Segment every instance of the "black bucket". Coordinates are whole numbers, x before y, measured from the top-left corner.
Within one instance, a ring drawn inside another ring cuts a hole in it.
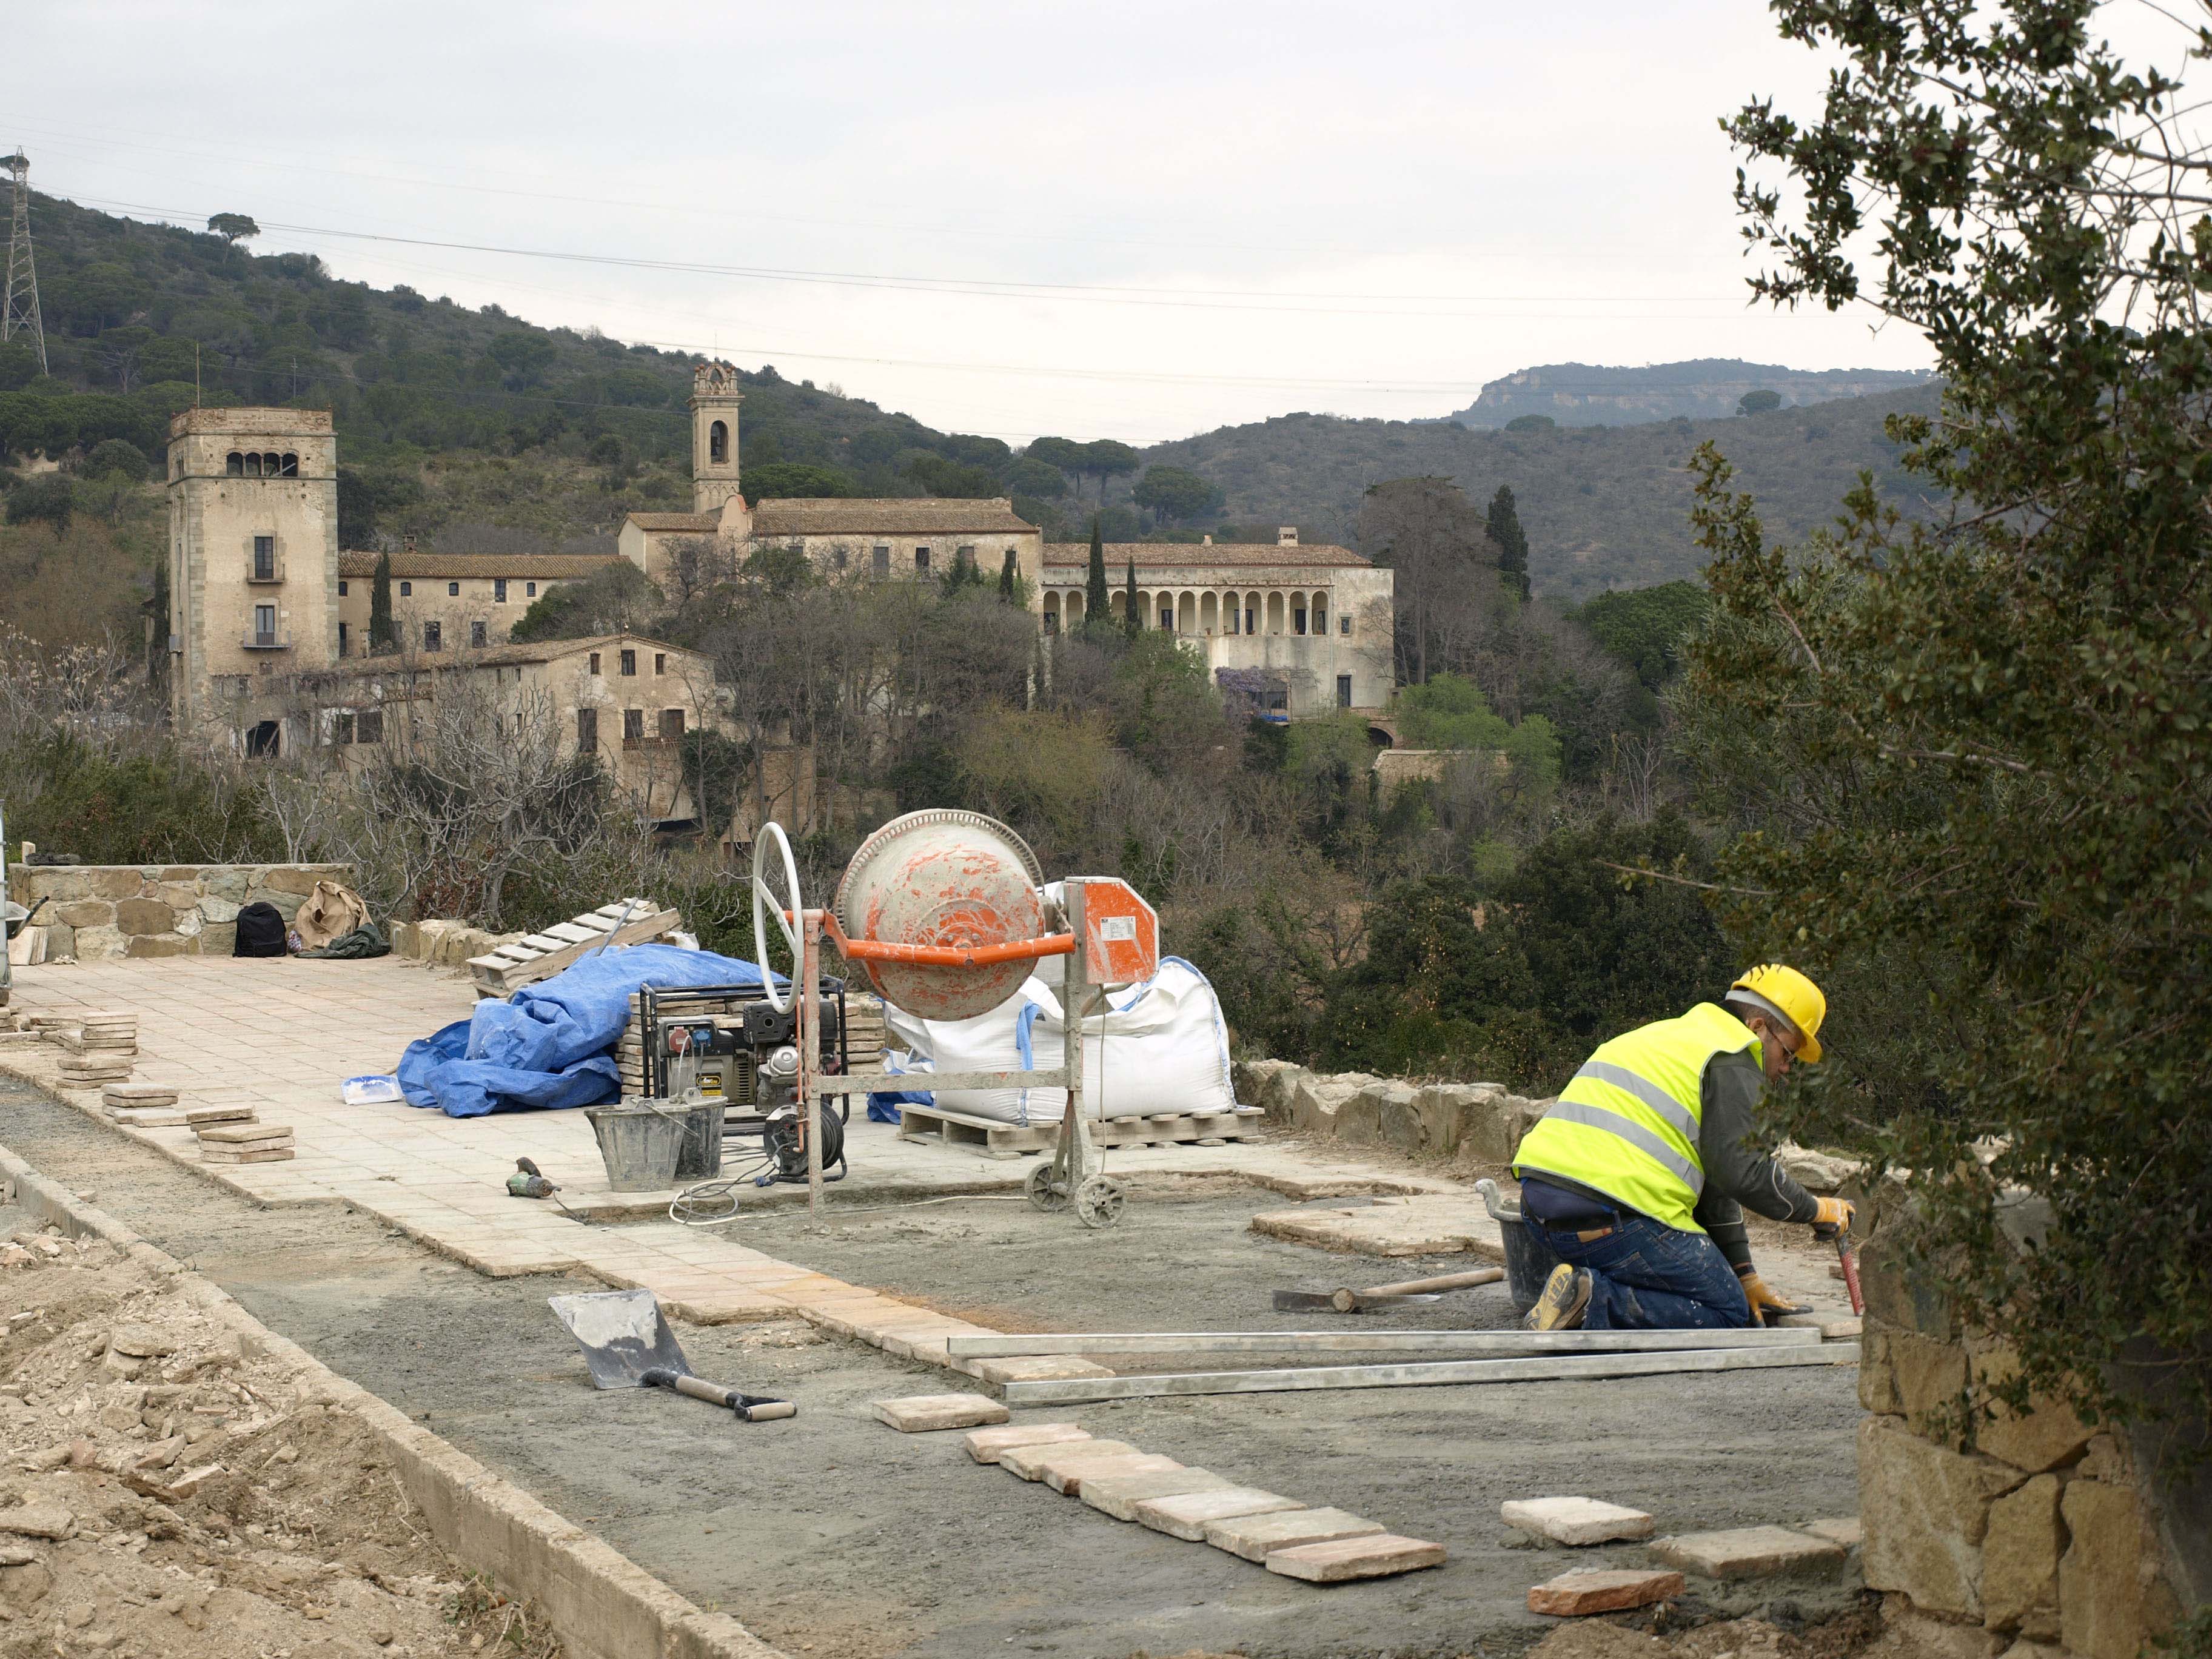
[[[1517,1310],[1524,1314],[1535,1304],[1548,1278],[1562,1260],[1545,1245],[1526,1226],[1518,1204],[1501,1198],[1495,1183],[1486,1180],[1476,1184],[1491,1216],[1498,1223],[1504,1248],[1510,1295]]]

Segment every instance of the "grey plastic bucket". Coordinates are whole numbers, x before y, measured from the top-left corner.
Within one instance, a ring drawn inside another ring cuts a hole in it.
[[[675,1172],[678,1182],[718,1177],[721,1170],[726,1103],[718,1099],[690,1105],[685,1109],[685,1127]]]
[[[718,1128],[722,1109],[718,1102],[712,1108],[689,1109],[631,1105],[583,1109],[596,1136],[611,1189],[618,1192],[665,1191],[675,1185],[693,1119],[711,1109]],[[719,1164],[719,1133],[715,1157]]]

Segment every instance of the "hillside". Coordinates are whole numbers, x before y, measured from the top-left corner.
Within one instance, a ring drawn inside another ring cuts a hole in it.
[[[1711,438],[1738,470],[1737,486],[1757,495],[1770,535],[1790,541],[1830,520],[1862,468],[1874,471],[1881,491],[1908,515],[1928,513],[1917,481],[1902,474],[1881,424],[1891,410],[1934,410],[1939,391],[1926,383],[1880,398],[1856,398],[1744,417],[1510,432],[1474,431],[1450,422],[1410,423],[1297,414],[1217,431],[1146,450],[1145,461],[1191,469],[1224,490],[1232,518],[1298,524],[1307,537],[1354,544],[1360,500],[1369,484],[1412,475],[1449,476],[1476,500],[1486,500],[1502,484],[1511,487],[1530,546],[1530,572],[1536,590],[1577,601],[1612,587],[1647,586],[1695,575],[1703,562],[1687,525],[1692,484],[1685,463],[1699,443]]]
[[[1472,428],[1496,428],[1531,416],[1547,418],[1562,426],[1623,424],[1679,418],[1709,419],[1733,416],[1747,393],[1771,392],[1784,408],[1888,394],[1926,383],[1922,373],[1862,369],[1808,371],[1730,359],[1705,359],[1639,367],[1565,363],[1527,368],[1489,382],[1469,406],[1445,418]]]

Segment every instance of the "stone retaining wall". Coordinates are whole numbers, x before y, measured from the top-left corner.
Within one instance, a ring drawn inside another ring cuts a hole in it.
[[[1960,1659],[2136,1658],[2144,1643],[2172,1626],[2180,1609],[2146,1480],[2129,1437],[2087,1426],[2060,1403],[2042,1401],[2024,1418],[2003,1411],[1972,1424],[1966,1408],[2009,1376],[2014,1361],[2003,1342],[1960,1329],[1934,1277],[1910,1273],[1879,1231],[1860,1255],[1867,1304],[1859,1391],[1866,1411],[1858,1437],[1865,1583],[1887,1593]]]
[[[1234,1079],[1238,1100],[1264,1109],[1271,1119],[1312,1133],[1352,1143],[1386,1146],[1412,1156],[1450,1158],[1462,1154],[1490,1165],[1509,1163],[1522,1137],[1551,1103],[1516,1097],[1498,1084],[1418,1084],[1361,1073],[1318,1074],[1286,1061],[1268,1060],[1238,1063]]]
[[[456,920],[432,919],[416,922],[398,924],[392,929],[392,944],[394,955],[436,965],[462,967],[472,957],[486,954],[501,945],[517,941],[526,935],[517,933],[493,934]]]
[[[80,961],[189,955],[231,955],[234,944],[236,915],[246,904],[266,901],[289,921],[321,878],[351,884],[352,867],[344,865],[32,866],[15,864],[8,866],[7,896],[28,908],[43,897],[49,902],[34,925],[47,928],[46,960],[70,956]]]

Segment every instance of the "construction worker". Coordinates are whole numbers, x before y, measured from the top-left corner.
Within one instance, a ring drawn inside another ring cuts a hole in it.
[[[1849,1225],[1853,1207],[1839,1199],[1811,1196],[1755,1142],[1756,1113],[1766,1085],[1782,1078],[1792,1062],[1817,1063],[1826,998],[1809,978],[1788,966],[1770,963],[1745,972],[1718,1004],[1700,1003],[1679,1018],[1643,1026],[1601,1045],[1520,1144],[1514,1164],[1525,1225],[1560,1260],[1525,1321],[1530,1329],[1745,1328],[1790,1308],[1766,1285],[1753,1264],[1741,1206],[1778,1221]]]

